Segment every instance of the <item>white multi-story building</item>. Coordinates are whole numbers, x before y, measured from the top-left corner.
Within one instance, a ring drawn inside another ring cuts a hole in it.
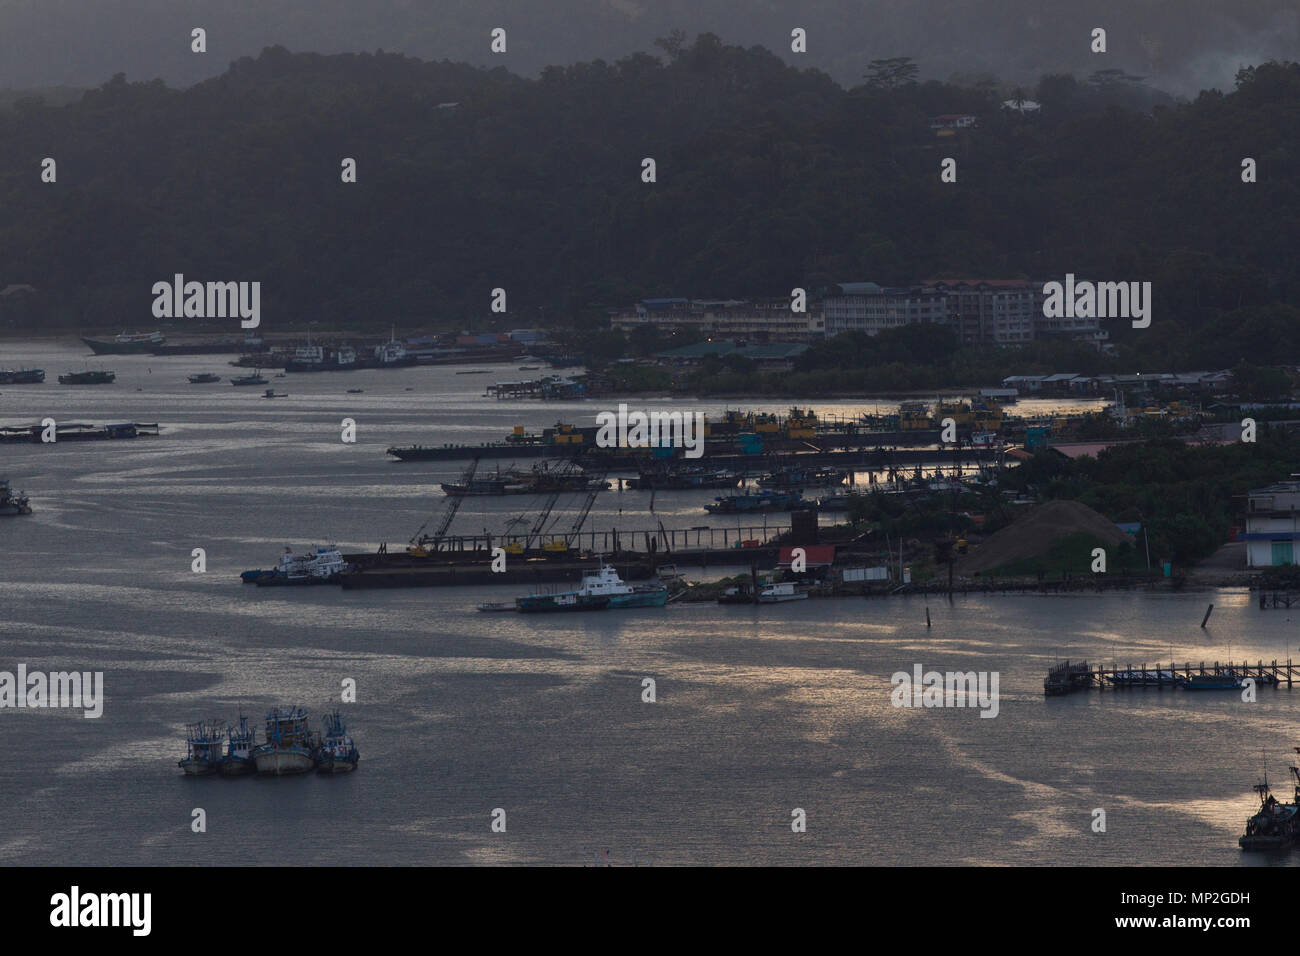
[[[790,299],[756,300],[695,300],[683,298],[643,299],[630,308],[610,311],[611,327],[626,332],[648,325],[666,329],[692,329],[706,335],[719,338],[761,337],[785,341],[802,341],[821,336],[826,332],[821,306],[810,302],[805,312],[793,312]]]
[[[851,331],[861,331],[873,336],[884,330],[922,322],[945,323],[948,316],[947,298],[945,294],[919,287],[887,288],[872,282],[856,282],[833,285],[822,303],[825,319],[825,333],[829,336]]]
[[[1249,491],[1244,537],[1246,542],[1247,567],[1266,567],[1300,563],[1300,557],[1296,550],[1296,543],[1300,538],[1300,480],[1289,480],[1263,488]]]
[[[1041,315],[1033,284],[1023,280],[932,280],[926,286],[947,296],[948,321],[959,333],[965,344],[1019,345],[1033,341],[1037,327],[1036,314]]]

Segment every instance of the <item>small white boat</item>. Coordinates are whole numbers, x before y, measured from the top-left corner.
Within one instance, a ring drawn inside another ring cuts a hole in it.
[[[808,592],[797,588],[794,583],[786,582],[765,585],[759,589],[758,603],[767,604],[808,599]]]

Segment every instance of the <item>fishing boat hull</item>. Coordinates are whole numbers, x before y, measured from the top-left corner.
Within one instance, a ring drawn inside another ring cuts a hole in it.
[[[258,775],[290,775],[308,772],[313,769],[315,763],[312,753],[305,748],[291,747],[289,748],[260,748],[254,754],[254,761]]]
[[[248,775],[256,772],[256,764],[253,758],[226,755],[217,767],[221,776],[239,776]]]
[[[201,775],[208,775],[216,773],[218,769],[217,765],[209,761],[192,758],[184,758],[178,761],[178,766],[188,775],[200,776]]]
[[[336,756],[327,754],[321,757],[316,767],[317,772],[327,774],[338,774],[352,772],[358,767],[359,756]]]
[[[793,601],[804,600],[808,598],[807,592],[798,592],[793,594],[782,594],[774,595],[760,594],[758,603],[765,604],[785,603]]]

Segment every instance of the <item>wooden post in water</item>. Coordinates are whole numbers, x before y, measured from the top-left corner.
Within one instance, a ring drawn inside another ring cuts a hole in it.
[[[931,622],[930,611],[927,605],[926,610],[926,624],[928,630],[931,626]]]
[[[1205,628],[1209,618],[1212,612],[1214,607],[1212,602],[1208,607],[1200,626],[1203,630]]]

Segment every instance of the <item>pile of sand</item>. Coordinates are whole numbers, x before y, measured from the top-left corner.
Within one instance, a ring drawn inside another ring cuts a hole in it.
[[[1008,563],[1046,555],[1057,540],[1068,535],[1082,533],[1097,539],[1105,546],[1112,547],[1132,538],[1103,515],[1076,501],[1057,500],[1036,506],[1012,523],[990,536],[972,553],[958,560],[954,568],[956,575],[969,576],[994,569]]]

